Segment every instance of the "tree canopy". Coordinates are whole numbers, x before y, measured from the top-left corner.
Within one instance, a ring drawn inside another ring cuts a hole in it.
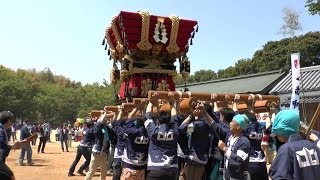
[[[320,15],[320,0],[307,0],[306,2],[306,6],[308,9],[308,10],[311,15],[316,15],[316,14]]]
[[[111,86],[107,85],[100,85],[97,83],[90,85],[83,85],[79,82],[75,82],[63,76],[56,76],[48,69],[44,71],[37,72],[34,70],[26,70],[18,69],[17,72],[0,65],[0,110],[11,110],[17,118],[23,120],[27,119],[36,122],[50,122],[57,125],[67,121],[73,122],[78,117],[86,117],[89,112],[93,109],[103,109],[104,106],[114,104],[113,100],[111,99],[113,90]]]

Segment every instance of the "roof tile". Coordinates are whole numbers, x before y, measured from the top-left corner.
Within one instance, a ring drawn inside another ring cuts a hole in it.
[[[301,76],[300,89],[302,89],[305,91],[315,91],[320,90],[320,65],[316,66],[313,66],[309,67],[301,68]],[[292,78],[291,73],[289,73],[269,92],[272,93],[283,94],[292,92]]]
[[[197,92],[210,93],[214,92],[217,93],[265,93],[269,91],[271,87],[271,85],[276,83],[280,81],[285,74],[285,73],[280,70],[275,71],[271,71],[262,73],[255,74],[245,75],[229,78],[200,82],[187,84],[187,88],[192,92]],[[175,89],[184,88],[184,85],[177,85]]]

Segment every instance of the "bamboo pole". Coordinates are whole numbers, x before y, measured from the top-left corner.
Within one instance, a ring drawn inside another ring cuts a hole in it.
[[[320,115],[320,103],[319,103],[317,108],[313,116],[313,118],[312,118],[308,128],[306,132],[306,138],[308,138],[310,133],[314,126]]]

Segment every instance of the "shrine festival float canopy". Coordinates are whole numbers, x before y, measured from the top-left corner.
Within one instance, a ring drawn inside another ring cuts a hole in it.
[[[187,54],[190,45],[192,45],[195,34],[198,30],[198,26],[197,21],[186,20],[174,15],[166,17],[152,15],[147,11],[131,12],[121,11],[117,16],[113,17],[111,23],[106,29],[102,44],[105,45],[105,49],[113,62],[113,68],[111,74],[111,81],[114,85],[120,80],[121,84],[120,91],[120,98],[123,98],[127,92],[135,88],[137,93],[131,93],[136,95],[136,97],[144,97],[146,92],[149,90],[159,89],[159,87],[153,86],[148,89],[143,88],[146,86],[145,81],[155,84],[165,81],[164,84],[168,84],[168,90],[175,90],[175,86],[172,77],[178,73],[174,64],[179,59],[180,67],[180,73],[184,78],[190,75],[190,62],[188,59]],[[121,70],[118,70],[117,65],[119,61],[121,65]]]
[[[138,12],[131,12],[121,11],[117,16],[113,17],[111,24],[106,30],[104,41],[106,40],[109,46],[109,49],[107,48],[112,59],[121,60],[125,54],[129,52],[133,54],[145,51],[163,52],[171,55],[171,58],[178,58],[186,54],[198,28],[196,21],[181,19],[177,16],[173,15],[168,17],[156,16],[144,11]]]

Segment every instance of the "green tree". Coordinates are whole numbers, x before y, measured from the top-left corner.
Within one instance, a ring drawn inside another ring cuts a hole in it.
[[[223,69],[221,69],[217,71],[217,73],[218,79],[225,78],[225,70]]]
[[[235,68],[237,75],[243,75],[252,73],[252,69],[250,61],[252,60],[250,59],[242,59],[238,60],[235,64]]]
[[[304,67],[316,65],[320,65],[319,56],[320,58],[320,32],[310,32],[306,34],[296,37],[290,38],[286,38],[279,41],[270,41],[263,46],[263,49],[256,51],[252,59],[251,63],[252,63],[251,67],[253,68],[253,73],[280,69],[289,70],[291,66],[290,63],[289,54],[296,52],[300,52],[301,59],[300,63],[302,68]]]
[[[175,84],[178,85],[184,84],[184,80],[180,74],[179,74],[175,76],[174,79]]]
[[[39,72],[39,77],[41,81],[53,83],[55,82],[54,80],[54,76],[50,69],[49,68],[45,68],[44,70]]]
[[[191,83],[196,82],[195,79],[195,75],[189,75],[191,76],[187,77],[186,81],[187,79],[187,83]]]
[[[104,106],[114,104],[113,96],[114,92],[113,86],[105,83],[102,86],[97,83],[82,86],[80,82],[71,81],[71,80],[63,76],[56,76],[48,69],[38,72],[34,69],[28,70],[18,69],[17,72],[0,65],[0,110],[9,110],[13,112],[18,119],[29,119],[34,122],[39,122],[48,121],[55,125],[68,121],[72,122],[78,117],[84,117],[93,109],[103,109]]]
[[[0,81],[7,81],[13,79],[17,78],[16,77],[16,73],[14,71],[4,67],[5,66],[0,65]]]
[[[195,82],[195,75],[190,75],[187,77],[186,77],[185,81],[183,78],[179,73],[178,75],[174,77],[174,81],[176,85],[183,85],[185,83],[191,83]]]
[[[225,79],[226,78],[233,77],[238,75],[235,67],[231,66],[230,66],[224,70]]]
[[[100,110],[104,108],[104,106],[114,104],[113,94],[114,94],[112,89],[111,86],[107,87],[108,88],[98,85],[99,84],[95,84],[91,85],[85,85],[85,86],[81,88],[81,93],[82,93],[79,111],[77,115],[79,116],[77,117],[83,117],[87,116],[90,111],[94,109]]]
[[[305,5],[308,9],[309,13],[312,15],[316,15],[316,14],[320,15],[320,0],[307,0],[306,3],[306,5]]]
[[[201,69],[203,70],[197,71],[195,72],[194,77],[196,82],[206,81],[215,79],[217,78],[217,74],[214,71],[210,70],[205,70]]]

